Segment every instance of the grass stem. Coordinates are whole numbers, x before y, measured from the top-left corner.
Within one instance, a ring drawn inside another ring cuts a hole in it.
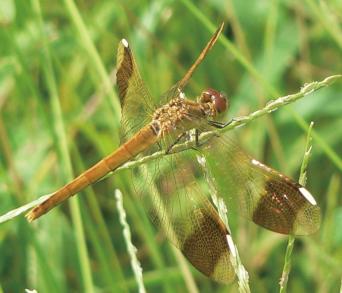
[[[287,292],[287,287],[289,276],[289,275],[291,268],[291,260],[293,248],[294,247],[295,237],[291,235],[290,234],[288,241],[285,257],[284,265],[280,282],[280,288],[279,293],[283,293]],[[311,122],[307,135],[305,150],[301,167],[300,172],[299,183],[304,186],[305,186],[307,177],[306,176],[306,171],[310,155],[311,155],[311,149],[312,151],[311,142],[312,138],[311,133],[313,125],[313,122]]]

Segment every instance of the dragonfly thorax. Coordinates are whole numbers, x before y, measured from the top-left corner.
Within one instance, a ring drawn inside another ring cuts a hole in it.
[[[206,111],[207,110],[202,107],[201,103],[194,102],[183,97],[178,97],[173,99],[168,103],[157,109],[154,113],[152,117],[152,125],[155,130],[156,134],[160,135],[164,135],[171,132],[176,133],[181,133],[196,127],[197,124],[202,122],[205,117],[207,116]]]

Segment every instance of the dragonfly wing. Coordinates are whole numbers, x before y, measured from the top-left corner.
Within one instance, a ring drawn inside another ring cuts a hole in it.
[[[152,98],[141,77],[131,49],[127,41],[124,38],[119,44],[117,56],[117,82],[122,110],[122,117],[121,124],[126,140],[146,124],[150,119],[152,114],[156,108]],[[160,102],[163,104],[167,102],[171,99],[179,95],[180,91],[182,91],[197,68],[204,59],[210,50],[214,45],[223,29],[224,23],[222,23],[218,28],[191,67],[186,73],[183,78],[161,96]]]
[[[217,29],[201,52],[196,60],[184,76],[178,83],[178,87],[182,90],[188,82],[197,68],[205,58],[208,53],[210,50],[215,44],[224,27],[224,23],[221,23],[221,24]]]
[[[232,140],[227,133],[221,136],[214,138],[202,148],[207,161],[209,170],[216,182],[218,192],[227,202],[229,207],[233,208],[240,214],[250,219],[259,225],[273,231],[284,234],[288,234],[307,235],[315,232],[319,228],[320,222],[320,209],[312,195],[302,186],[288,177],[280,173],[252,158],[243,152]]]
[[[223,29],[225,23],[221,23],[221,24],[217,29],[199,55],[195,61],[189,69],[185,74],[182,79],[178,81],[178,82],[162,95],[160,100],[162,104],[167,102],[172,98],[177,97],[187,84],[195,71],[205,58],[208,53],[210,50],[215,44]]]
[[[119,43],[117,55],[117,72],[116,76],[122,110],[121,126],[123,131],[125,140],[134,134],[147,123],[148,123],[155,108],[153,100],[140,75],[139,70],[127,41],[124,39]]]
[[[155,226],[160,227],[172,243],[181,250],[184,255],[197,269],[210,278],[219,282],[228,283],[234,279],[234,272],[230,260],[230,254],[226,238],[228,232],[220,217],[208,198],[208,190],[198,171],[198,167],[195,155],[193,149],[179,154],[175,154],[166,156],[157,162],[152,162],[151,166],[145,165],[144,175],[139,178],[144,178],[142,183],[143,191],[140,188],[140,193],[145,194],[142,202],[146,205],[146,209]]]

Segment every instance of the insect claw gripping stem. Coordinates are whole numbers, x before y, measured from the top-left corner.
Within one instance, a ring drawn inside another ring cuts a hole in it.
[[[198,151],[200,147],[206,143],[207,142],[204,142],[200,143],[199,138],[200,134],[200,130],[199,129],[195,129],[195,146],[193,146],[190,148],[196,151]]]
[[[224,123],[222,122],[215,121],[209,120],[208,123],[210,125],[216,128],[217,128],[221,129],[226,127],[231,124],[231,123],[235,121],[234,117],[233,119],[229,120],[229,121]]]
[[[183,133],[179,135],[175,141],[169,146],[165,152],[165,154],[170,154],[170,151],[171,153],[173,147],[186,135],[186,132],[183,132]]]
[[[199,134],[200,134],[198,129],[196,129],[195,132],[195,142],[197,148],[199,145]]]

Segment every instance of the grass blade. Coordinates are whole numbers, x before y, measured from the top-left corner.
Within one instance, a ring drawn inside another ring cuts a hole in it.
[[[291,267],[291,260],[293,248],[294,247],[295,237],[291,235],[290,234],[288,241],[286,252],[285,256],[284,265],[280,282],[280,288],[279,293],[283,293],[287,292],[287,287],[289,275]],[[312,138],[311,133],[313,125],[313,122],[311,122],[307,135],[305,150],[300,172],[299,183],[304,186],[306,185],[306,171],[308,163],[312,148],[311,143]]]
[[[125,210],[123,206],[123,202],[122,195],[121,191],[117,189],[116,191],[115,189],[115,195],[116,203],[119,214],[120,222],[122,226],[123,230],[123,233],[126,244],[127,250],[129,254],[131,262],[131,266],[134,273],[135,278],[138,285],[139,293],[143,293],[146,292],[143,281],[142,267],[136,255],[137,249],[132,242],[131,235],[131,233],[129,225],[126,219],[126,214]]]
[[[73,174],[70,157],[68,151],[67,143],[62,114],[58,93],[56,80],[55,77],[48,43],[44,34],[44,26],[40,4],[39,0],[33,0],[32,3],[37,16],[40,30],[41,38],[43,42],[43,46],[44,70],[44,74],[50,98],[50,104],[55,130],[56,138],[55,142],[63,163],[62,165],[68,181],[73,178]],[[77,197],[70,200],[71,208],[71,214],[74,226],[74,230],[77,241],[77,246],[81,265],[80,265],[83,278],[84,291],[89,293],[94,291],[94,288],[92,280],[90,265],[88,258],[83,226]]]

